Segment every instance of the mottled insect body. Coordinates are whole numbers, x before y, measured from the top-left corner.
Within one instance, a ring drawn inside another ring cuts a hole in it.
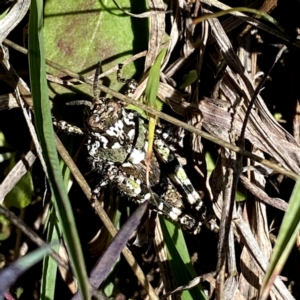
[[[195,234],[199,232],[204,213],[200,196],[195,190],[182,167],[174,154],[160,136],[166,139],[170,136],[159,129],[154,144],[156,155],[152,157],[149,177],[151,190],[146,185],[146,167],[145,163],[147,144],[146,138],[147,132],[144,122],[136,112],[125,109],[124,103],[116,99],[99,98],[94,91],[95,97],[92,102],[82,101],[78,102],[87,106],[85,112],[85,129],[81,131],[87,134],[87,145],[88,159],[93,169],[103,177],[94,191],[94,196],[98,196],[102,188],[111,182],[121,194],[138,203],[148,200],[157,211],[176,221],[180,222],[184,227]],[[191,206],[200,212],[200,220],[187,214],[185,206]],[[73,129],[67,131],[78,133],[81,129]],[[188,201],[185,205],[182,197]],[[65,128],[69,128],[66,124],[62,124]],[[95,80],[99,77],[96,72]],[[135,86],[131,80],[130,85]]]

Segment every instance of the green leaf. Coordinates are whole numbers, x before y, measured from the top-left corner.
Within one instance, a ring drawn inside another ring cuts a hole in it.
[[[0,14],[0,20],[3,20],[6,16],[11,8],[12,7],[8,7],[7,9]]]
[[[245,200],[246,200],[246,198],[245,194],[238,190],[237,189],[235,198],[236,202],[241,202]]]
[[[0,163],[6,160],[12,159],[11,158],[12,156],[12,152],[7,152],[3,153],[0,153]],[[7,142],[3,133],[3,132],[0,131],[0,147],[9,147],[8,143]]]
[[[6,240],[9,236],[10,237],[11,230],[10,227],[10,221],[6,219],[3,215],[0,215],[0,241]]]
[[[215,168],[216,166],[215,160],[213,158],[210,152],[205,152],[205,159],[207,171],[208,175],[210,175]]]
[[[59,0],[45,1],[45,41],[46,57],[75,72],[88,76],[93,76],[98,61],[102,61],[102,67],[104,72],[116,66],[133,55],[148,48],[148,19],[136,19],[124,14],[116,7],[112,1],[88,1],[80,0],[63,2]],[[92,88],[86,85],[62,86],[54,83],[50,83],[51,91],[50,97],[59,96],[63,94],[69,94],[80,91],[92,95]],[[125,66],[122,72],[122,77],[127,78],[132,78],[136,72],[142,73],[143,63],[143,59]],[[139,1],[134,3],[128,0],[118,0],[118,2],[124,9],[128,9],[132,5],[131,11],[137,13],[146,11],[146,1]],[[115,90],[119,90],[123,84],[117,81],[115,72],[104,79],[104,84]],[[49,68],[49,71],[56,76],[63,76],[60,72]]]
[[[78,235],[74,219],[59,165],[58,156],[56,149],[48,96],[48,88],[46,78],[43,29],[43,6],[41,1],[33,0],[31,2],[29,22],[29,39],[28,43],[29,49],[29,57],[30,77],[32,96],[33,100],[36,126],[38,135],[42,149],[45,162],[47,167],[48,175],[53,197],[55,198],[56,209],[63,232],[64,237],[72,264],[73,270],[78,281],[79,289],[83,299],[90,299],[85,265]]]
[[[183,82],[180,87],[180,89],[183,89],[198,80],[198,75],[196,71],[197,70],[191,70],[189,73],[184,75],[183,78]]]
[[[31,174],[28,170],[25,174],[13,188],[6,196],[4,202],[6,207],[9,207],[13,206],[19,208],[24,208],[28,206],[31,202],[33,194],[34,189]]]
[[[215,161],[212,156],[211,153],[207,152],[205,154],[205,158],[207,170],[208,175],[210,176],[213,170],[215,169],[216,165]],[[238,203],[239,202],[246,200],[246,195],[242,192],[239,190],[237,190],[236,193],[235,199]]]
[[[7,207],[13,206],[19,208],[25,208],[31,203],[34,190],[31,174],[28,170],[20,179],[17,183],[12,189],[6,196],[4,202],[6,207]],[[14,154],[10,162],[10,170],[14,167],[16,163],[15,159],[15,155]]]
[[[262,299],[267,299],[268,294],[271,287],[277,275],[279,275],[290,253],[300,229],[300,200],[300,177],[297,181],[290,199],[289,205],[282,222],[278,237],[271,257],[270,263],[262,284],[261,289]]]
[[[5,137],[2,131],[0,131],[0,147],[5,147],[3,146],[7,147],[8,145],[6,141]]]

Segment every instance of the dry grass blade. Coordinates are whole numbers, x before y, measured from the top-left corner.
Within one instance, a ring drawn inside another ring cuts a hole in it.
[[[162,43],[162,39],[165,29],[165,18],[164,14],[156,14],[150,16],[150,30],[149,34],[150,34],[149,40],[148,51],[146,57],[145,66],[145,70],[147,70],[154,62],[160,50]],[[149,6],[151,10],[160,12],[165,11],[165,6],[163,1],[161,0],[150,0],[149,2]]]
[[[2,203],[5,197],[14,186],[33,164],[36,158],[36,157],[33,152],[32,153],[31,151],[26,154],[24,158],[18,162],[6,177],[4,181],[1,183],[0,188],[0,203]]]
[[[258,20],[254,20],[246,15],[242,13],[238,12],[231,13],[238,17],[242,18],[242,20],[271,34],[280,38],[286,42],[290,42],[291,41],[291,37],[281,31],[275,29],[269,26],[267,26],[263,23]],[[233,8],[229,6],[228,6],[223,3],[219,1],[213,0],[204,0],[203,3],[208,3],[206,4],[212,5],[223,10],[227,10]],[[300,48],[300,44],[297,40],[293,44]],[[231,30],[233,29],[232,27]]]
[[[248,191],[249,191],[261,201],[278,209],[284,211],[286,211],[288,206],[287,202],[284,201],[284,200],[277,198],[272,198],[267,195],[264,191],[254,184],[246,177],[243,175],[241,175],[240,178],[241,182],[244,184]]]
[[[268,261],[262,252],[259,246],[250,229],[248,224],[241,219],[235,219],[234,222],[240,238],[242,238],[245,243],[245,245],[251,254],[252,257],[261,270],[261,271],[265,272],[267,268],[268,262]],[[283,299],[294,299],[294,297],[290,294],[288,290],[281,280],[277,278],[274,285],[273,290],[274,293],[279,293]]]
[[[114,4],[124,13],[130,16],[137,18],[148,18],[152,16],[152,15],[163,14],[168,13],[164,11],[150,11],[143,13],[138,14],[134,14],[130,12],[125,10],[120,6],[116,0],[113,0]]]
[[[26,14],[29,8],[30,4],[30,0],[18,0],[12,4],[12,6],[8,13],[0,22],[0,40],[1,44],[2,42],[8,35],[22,20]]]

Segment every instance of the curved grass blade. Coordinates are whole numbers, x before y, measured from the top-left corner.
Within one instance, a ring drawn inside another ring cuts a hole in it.
[[[262,11],[246,7],[236,7],[231,9],[225,10],[223,10],[219,12],[211,14],[207,14],[200,17],[194,19],[192,23],[197,24],[211,18],[217,18],[230,13],[237,12],[247,12],[255,14],[255,17],[264,19],[273,24],[279,29],[284,32],[284,30],[280,24],[272,17],[268,14]]]
[[[131,216],[125,223],[117,234],[113,239],[111,243],[105,252],[91,272],[90,281],[93,287],[97,287],[102,284],[103,280],[104,280],[118,258],[130,237],[136,229],[140,222],[147,208],[148,204],[149,203],[145,202],[139,206]]]
[[[10,266],[3,270],[0,274],[0,296],[3,296],[4,294],[17,279],[19,277],[28,269],[42,259],[44,255],[48,253],[53,245],[47,245],[49,246],[39,248],[39,249],[35,250],[11,264]]]
[[[148,206],[148,202],[143,202],[145,203],[141,204],[121,228],[108,247],[104,253],[100,258],[91,272],[90,277],[90,283],[94,288],[98,288],[102,283],[105,279],[114,265],[130,237],[136,229]],[[78,300],[78,294],[71,299],[74,300]]]
[[[270,290],[277,275],[279,275],[290,253],[300,229],[300,200],[300,177],[297,181],[292,194],[288,208],[283,219],[282,223],[276,243],[273,252],[268,269],[265,275],[261,288],[261,300],[267,299]]]
[[[37,130],[48,172],[49,180],[55,201],[56,209],[62,228],[67,247],[70,257],[75,275],[78,281],[79,289],[84,299],[90,299],[86,271],[78,234],[76,230],[76,226],[62,176],[59,165],[58,156],[56,149],[48,96],[48,90],[46,78],[43,31],[43,7],[41,1],[33,0],[31,3],[29,23],[29,58],[30,76],[32,95],[34,106],[35,118]]]

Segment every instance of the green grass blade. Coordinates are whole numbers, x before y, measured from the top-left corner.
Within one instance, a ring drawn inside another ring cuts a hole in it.
[[[46,77],[43,30],[43,7],[41,1],[34,0],[31,3],[29,23],[29,57],[30,77],[32,94],[34,105],[35,118],[37,130],[43,153],[48,172],[49,180],[54,198],[55,198],[56,209],[72,264],[73,271],[78,281],[79,289],[82,295],[83,299],[90,299],[89,294],[86,270],[76,226],[69,201],[66,189],[63,180],[59,165],[58,155],[56,150],[48,97],[48,90]]]
[[[168,250],[168,254],[170,257],[170,261],[173,272],[178,286],[182,286],[188,284],[188,282],[194,279],[197,275],[192,265],[182,230],[179,224],[175,224],[161,216],[160,217],[160,221],[165,242]],[[192,299],[207,300],[207,298],[203,290],[201,285],[199,285],[191,289],[183,291],[181,297],[182,300],[188,300]]]
[[[158,55],[153,65],[150,70],[145,92],[146,103],[151,107],[157,109],[157,95],[159,86],[160,76],[160,70],[162,62],[168,48],[164,48]],[[149,169],[151,157],[153,150],[154,135],[156,123],[156,116],[149,114],[148,138],[148,142],[147,159],[146,163],[147,165],[147,184],[149,181],[148,177],[149,175]]]
[[[147,104],[151,107],[156,108],[156,104],[157,94],[159,86],[160,76],[160,70],[162,62],[168,48],[164,48],[158,55],[153,65],[150,70],[149,75],[149,79],[148,79],[145,91],[146,101],[147,99]]]
[[[45,256],[43,263],[43,268],[41,286],[40,298],[49,300],[54,299],[55,288],[56,282],[57,268],[57,264],[55,260],[50,256]],[[58,228],[56,221],[57,221],[56,216],[53,209],[51,213],[47,237],[47,241],[51,242],[60,240],[60,236]],[[52,249],[59,252],[59,244]]]
[[[58,267],[56,261],[50,256],[45,256],[43,263],[43,268],[41,286],[41,299],[45,299],[49,300],[54,299],[56,282],[57,268]],[[61,231],[57,222],[56,213],[53,205],[50,211],[50,216],[49,221],[47,227],[48,232],[47,233],[47,241],[50,245],[55,241],[61,240]],[[63,175],[65,185],[67,188],[70,177],[70,169],[66,165],[62,159],[60,163]],[[67,136],[66,140],[68,141],[68,146],[73,146],[74,137]],[[58,246],[53,247],[53,250],[59,252],[60,245],[56,245]],[[52,199],[51,203],[54,203],[54,199]],[[68,147],[69,151],[71,147]]]
[[[277,275],[279,275],[289,255],[291,250],[294,245],[296,237],[299,232],[300,227],[299,223],[300,219],[300,177],[297,181],[292,194],[288,208],[285,214],[275,246],[273,252],[268,269],[265,276],[263,283],[261,287],[261,299],[267,299],[270,289]]]

